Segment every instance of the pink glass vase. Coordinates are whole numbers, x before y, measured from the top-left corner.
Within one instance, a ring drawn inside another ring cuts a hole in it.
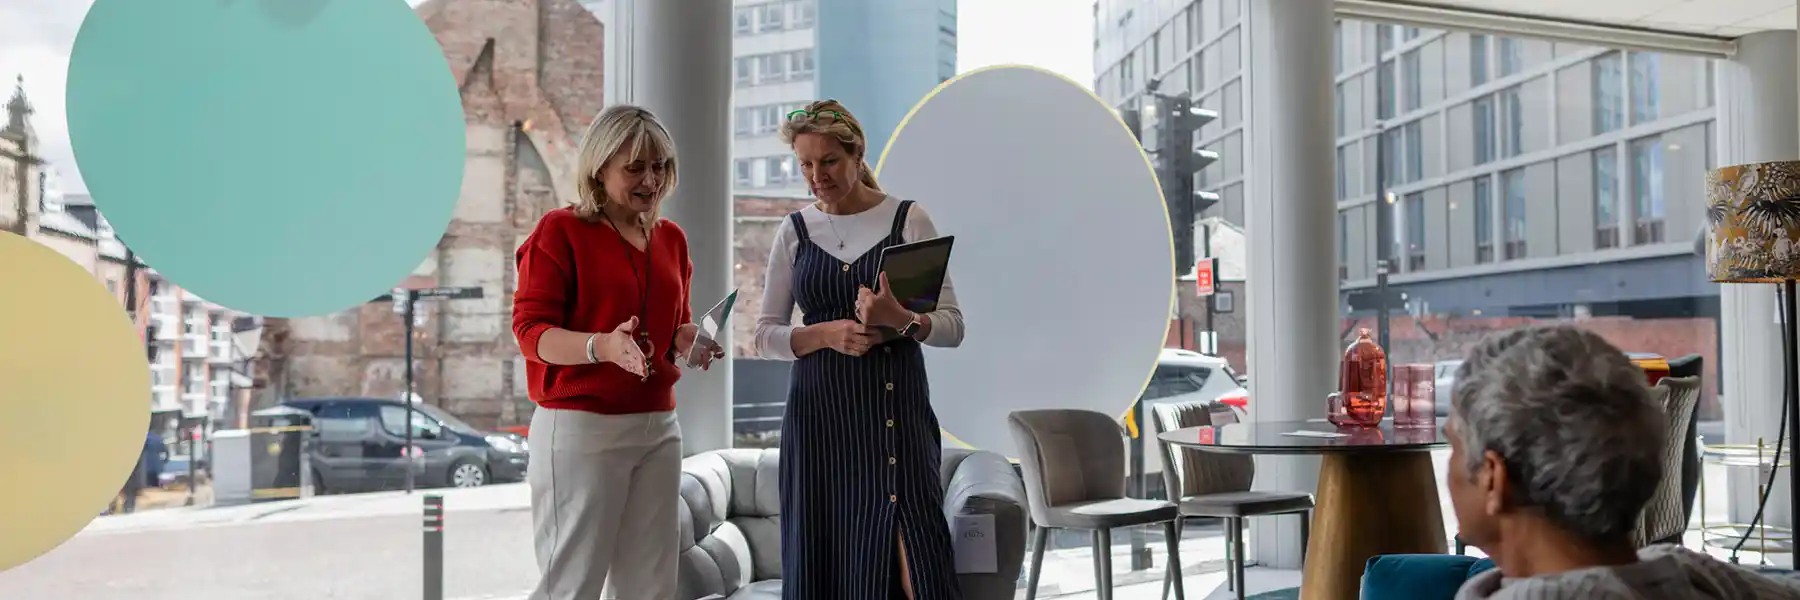
[[[1434,365],[1422,364],[1405,364],[1392,366],[1392,393],[1390,404],[1396,428],[1430,428],[1436,426],[1435,387]]]

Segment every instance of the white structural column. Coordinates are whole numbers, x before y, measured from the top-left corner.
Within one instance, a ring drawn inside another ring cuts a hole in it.
[[[1767,31],[1740,37],[1736,56],[1717,64],[1717,163],[1721,166],[1800,158],[1800,82],[1796,76],[1797,43],[1795,31]],[[1722,351],[1720,366],[1726,443],[1753,444],[1761,437],[1772,450],[1784,422],[1781,418],[1783,376],[1781,331],[1777,325],[1777,285],[1765,284],[1720,284]],[[1754,469],[1729,469],[1730,513],[1732,522],[1749,523],[1753,517],[1759,500]],[[1781,473],[1769,500],[1765,522],[1778,526],[1789,526],[1789,479]]]
[[[731,289],[733,278],[733,223],[730,110],[732,87],[732,0],[617,0],[628,3],[624,28],[628,30],[628,97],[616,101],[643,106],[658,116],[669,129],[677,148],[678,187],[663,205],[662,214],[680,225],[686,232],[693,264],[692,308],[697,315],[710,308]],[[688,370],[676,387],[677,410],[684,437],[685,454],[730,447],[732,438],[732,370],[730,360],[717,362],[707,371]],[[719,341],[731,348],[729,329]]]
[[[1336,385],[1340,312],[1336,277],[1333,108],[1333,2],[1317,0],[1257,0],[1249,3],[1246,77],[1250,79],[1250,96],[1246,103],[1250,134],[1246,216],[1249,267],[1247,276],[1248,358],[1254,404],[1251,418],[1260,421],[1304,420],[1323,416],[1325,399]],[[1297,517],[1253,519],[1250,552],[1261,565],[1297,569],[1302,558]],[[1258,457],[1256,487],[1262,489],[1313,490],[1317,485],[1318,458]]]

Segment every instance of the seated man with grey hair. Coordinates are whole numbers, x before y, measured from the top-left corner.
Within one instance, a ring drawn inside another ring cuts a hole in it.
[[[1471,351],[1458,371],[1446,433],[1452,449],[1446,478],[1462,537],[1488,554],[1497,566],[1468,580],[1456,595],[1459,600],[1525,600],[1800,599],[1800,584],[1767,577],[1674,544],[1635,548],[1632,532],[1663,474],[1660,457],[1666,429],[1662,410],[1652,403],[1642,370],[1599,335],[1569,326],[1523,328],[1490,336]]]

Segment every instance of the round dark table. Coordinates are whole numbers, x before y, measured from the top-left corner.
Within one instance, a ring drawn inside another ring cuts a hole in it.
[[[1429,451],[1447,446],[1440,417],[1437,426],[1426,428],[1395,428],[1389,419],[1377,427],[1341,428],[1322,421],[1271,421],[1185,428],[1158,435],[1160,440],[1182,448],[1229,454],[1321,455],[1321,462],[1316,499],[1303,568],[1301,600],[1356,600],[1360,592],[1360,579],[1367,560],[1375,555],[1416,553],[1443,554],[1448,550],[1437,481]],[[1296,436],[1292,431],[1343,434],[1329,437]]]

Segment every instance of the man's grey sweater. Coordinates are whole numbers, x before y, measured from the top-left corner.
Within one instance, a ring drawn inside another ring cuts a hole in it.
[[[1463,585],[1456,596],[1457,600],[1800,600],[1800,578],[1792,574],[1766,575],[1672,544],[1648,546],[1639,551],[1640,562],[1624,566],[1587,568],[1528,578],[1506,578],[1496,569],[1477,574]]]

